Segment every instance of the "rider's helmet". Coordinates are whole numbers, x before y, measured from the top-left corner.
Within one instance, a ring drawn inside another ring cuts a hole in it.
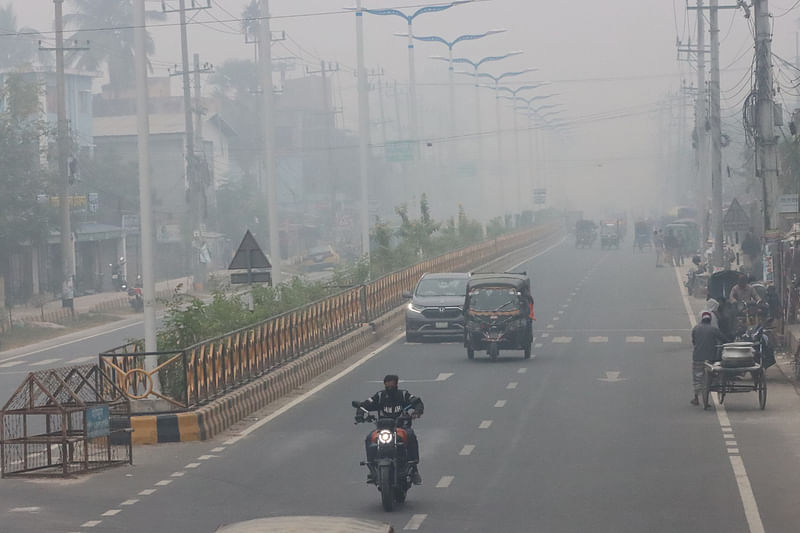
[[[387,374],[383,380],[386,390],[394,390],[398,388],[399,376],[395,374]]]
[[[692,262],[697,266],[699,266],[701,263],[701,257],[698,255],[694,255],[692,258]]]

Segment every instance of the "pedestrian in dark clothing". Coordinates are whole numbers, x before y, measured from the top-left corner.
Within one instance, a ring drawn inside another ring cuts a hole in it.
[[[699,405],[699,396],[702,392],[704,385],[704,370],[706,361],[715,361],[719,360],[719,351],[717,346],[727,341],[725,335],[716,327],[711,324],[712,316],[711,311],[704,311],[701,316],[702,318],[701,323],[694,327],[691,334],[693,347],[692,374],[693,389],[694,395],[690,403],[693,405]]]

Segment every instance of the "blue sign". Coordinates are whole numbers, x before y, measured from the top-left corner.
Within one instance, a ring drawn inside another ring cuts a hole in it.
[[[103,405],[86,408],[86,434],[88,439],[91,439],[108,436],[110,433],[110,414],[108,405]]]

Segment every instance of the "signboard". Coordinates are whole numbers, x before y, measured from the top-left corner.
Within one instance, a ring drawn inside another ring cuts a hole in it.
[[[782,214],[793,214],[798,213],[798,194],[784,194],[779,197],[778,202],[778,212]]]
[[[537,205],[541,205],[546,204],[547,200],[547,189],[543,188],[537,188],[533,190],[534,204]]]
[[[730,205],[726,211],[723,218],[723,228],[725,232],[741,232],[748,231],[751,226],[751,222],[749,217],[736,199],[733,199]]]
[[[248,229],[236,252],[227,270],[245,270],[247,272],[231,273],[231,284],[271,283],[271,269],[272,265],[267,257],[263,252],[251,232]]]
[[[163,224],[159,226],[157,233],[157,241],[160,243],[174,243],[181,242],[181,229],[179,224]]]
[[[232,273],[231,276],[231,284],[267,283],[271,283],[271,272],[257,271],[248,272]]]
[[[387,162],[405,162],[413,160],[414,145],[414,141],[390,141],[385,144],[385,153]]]
[[[140,220],[139,215],[135,214],[122,214],[122,228],[127,231],[138,231],[140,226]]]
[[[108,436],[110,433],[110,414],[108,405],[102,405],[87,408],[85,412],[86,422],[86,435],[88,439],[91,439]]]

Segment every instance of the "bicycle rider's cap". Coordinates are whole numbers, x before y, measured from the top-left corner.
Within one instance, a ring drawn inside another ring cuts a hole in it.
[[[712,316],[711,312],[707,311],[703,311],[701,314],[701,321],[706,319],[711,320]]]

